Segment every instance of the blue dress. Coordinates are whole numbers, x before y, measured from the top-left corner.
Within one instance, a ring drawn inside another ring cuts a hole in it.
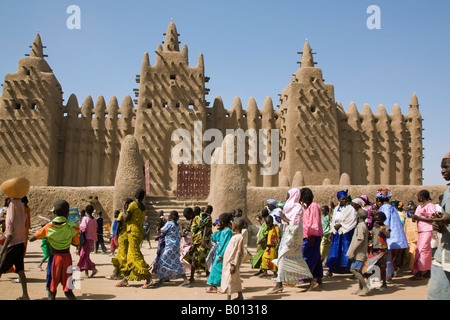
[[[218,243],[217,251],[211,269],[207,282],[208,285],[218,287],[221,285],[222,269],[223,264],[223,260],[218,261],[219,257],[223,258],[226,248],[233,234],[232,230],[229,228],[222,230],[217,230],[212,236],[211,240]]]
[[[184,274],[184,270],[180,258],[180,226],[172,221],[168,221],[160,231],[165,234],[164,241],[165,239],[165,246],[159,260],[159,266],[157,272],[157,277],[163,280],[176,279],[182,277]]]
[[[386,217],[386,221],[383,223],[388,226],[391,231],[390,236],[387,240],[388,248],[389,250],[394,249],[401,249],[408,248],[408,244],[404,230],[403,225],[400,219],[400,217],[396,208],[389,204],[385,204],[380,207],[379,211],[383,212]]]

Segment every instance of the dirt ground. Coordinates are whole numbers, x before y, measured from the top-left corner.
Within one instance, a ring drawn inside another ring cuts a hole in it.
[[[428,280],[412,281],[407,278],[411,277],[409,270],[402,270],[385,291],[374,290],[369,295],[362,297],[353,294],[357,289],[357,282],[348,278],[348,275],[335,275],[330,278],[324,278],[322,287],[315,291],[305,292],[308,284],[302,284],[295,287],[286,287],[282,293],[273,295],[267,294],[276,283],[270,278],[260,278],[252,275],[256,272],[248,262],[241,266],[241,277],[243,281],[243,295],[246,300],[396,300],[427,300],[427,284]],[[92,278],[87,278],[82,274],[78,289],[73,290],[78,300],[189,300],[193,301],[226,300],[226,295],[215,293],[206,293],[206,278],[204,273],[198,276],[192,288],[179,287],[183,280],[173,280],[157,288],[141,289],[142,282],[130,282],[128,287],[115,288],[117,281],[109,280],[105,278],[113,272],[110,254],[92,253],[91,258],[97,267],[98,273]],[[43,255],[40,248],[41,240],[28,244],[25,266],[29,295],[32,300],[42,300],[47,298],[45,287],[46,271],[46,262],[43,266],[44,271],[39,271],[37,267]],[[0,280],[0,300],[13,300],[21,296],[21,285],[12,281],[18,277],[14,272],[2,276]],[[144,243],[142,250],[147,263],[151,263],[156,255],[156,242],[152,242],[152,248],[148,249],[148,244]],[[57,300],[66,300],[61,287],[57,294]],[[75,265],[78,261],[79,257],[72,249],[72,258]],[[249,248],[252,254],[255,249]],[[109,249],[109,243],[105,244]]]

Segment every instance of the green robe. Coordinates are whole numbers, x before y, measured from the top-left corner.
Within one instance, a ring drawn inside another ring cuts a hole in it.
[[[263,244],[259,245],[256,251],[252,261],[252,268],[255,269],[260,269],[262,261],[262,257],[266,248],[266,243],[261,243]],[[267,226],[265,222],[262,223],[259,234],[257,239],[257,243],[263,238],[267,231]]]

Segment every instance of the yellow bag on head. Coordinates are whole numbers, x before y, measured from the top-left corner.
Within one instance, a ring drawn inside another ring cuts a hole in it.
[[[1,188],[2,192],[8,197],[12,198],[17,199],[23,198],[29,192],[30,186],[30,182],[28,179],[24,178],[13,178],[2,183]]]

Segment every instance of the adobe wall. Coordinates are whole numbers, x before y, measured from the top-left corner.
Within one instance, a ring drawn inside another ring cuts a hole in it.
[[[29,206],[31,210],[31,222],[32,226],[39,225],[46,221],[38,217],[39,216],[45,217],[52,219],[53,215],[50,211],[53,207],[54,201],[61,199],[68,201],[71,208],[77,207],[80,211],[85,208],[87,204],[92,204],[95,210],[100,210],[103,212],[103,216],[105,223],[111,223],[112,214],[114,209],[113,206],[113,201],[114,187],[59,187],[37,186],[31,186],[30,190],[27,196],[29,200]],[[3,206],[5,197],[7,197],[0,191],[0,205]]]

